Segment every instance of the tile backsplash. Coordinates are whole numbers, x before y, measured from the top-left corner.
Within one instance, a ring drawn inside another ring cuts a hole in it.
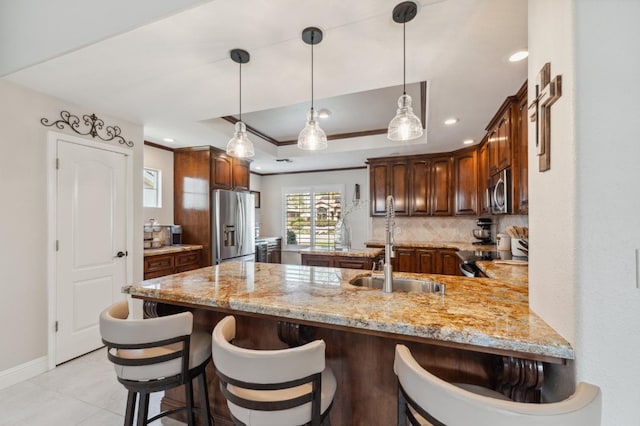
[[[451,242],[470,242],[475,241],[471,231],[477,227],[476,223],[477,217],[446,217],[416,218],[396,217],[395,222],[397,227],[395,237],[397,241]],[[492,234],[495,241],[495,234],[503,231],[509,226],[528,226],[528,216],[520,215],[503,215],[492,217],[493,223]],[[372,225],[371,240],[385,240],[385,218],[372,218]]]

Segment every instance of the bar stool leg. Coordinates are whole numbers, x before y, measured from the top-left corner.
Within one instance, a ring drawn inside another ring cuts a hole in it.
[[[126,406],[125,420],[124,425],[127,426],[133,426],[133,421],[135,409],[136,402],[136,398],[137,394],[133,391],[128,391],[128,394]]]
[[[202,373],[198,376],[198,380],[200,389],[200,404],[201,408],[202,424],[207,426],[211,426],[211,420],[209,411],[208,394],[208,390],[205,370],[203,369]]]
[[[195,426],[194,409],[194,404],[192,380],[187,380],[184,386],[185,386],[186,412],[187,410],[187,424],[190,426]]]
[[[149,392],[140,392],[139,401],[137,423],[138,426],[146,426],[148,414],[149,400]]]

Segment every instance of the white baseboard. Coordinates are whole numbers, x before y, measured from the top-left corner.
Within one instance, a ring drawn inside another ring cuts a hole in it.
[[[3,389],[31,378],[48,371],[48,360],[47,356],[41,357],[25,363],[0,372],[0,389]]]

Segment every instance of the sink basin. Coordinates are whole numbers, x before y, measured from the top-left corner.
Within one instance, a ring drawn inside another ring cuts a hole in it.
[[[432,281],[412,279],[394,277],[393,282],[393,291],[399,290],[397,291],[436,293],[444,294],[445,290],[445,286],[444,284]],[[384,277],[374,277],[369,276],[365,277],[359,277],[349,283],[355,286],[379,289],[382,289],[384,281]]]

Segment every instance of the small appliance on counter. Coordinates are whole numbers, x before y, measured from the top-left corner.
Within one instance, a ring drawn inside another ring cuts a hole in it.
[[[181,245],[182,243],[182,229],[181,225],[171,225],[170,228],[170,233],[171,245]]]
[[[476,222],[477,228],[473,230],[473,235],[478,241],[473,242],[473,244],[478,245],[485,245],[492,244],[492,234],[491,236],[492,218],[478,218]]]

